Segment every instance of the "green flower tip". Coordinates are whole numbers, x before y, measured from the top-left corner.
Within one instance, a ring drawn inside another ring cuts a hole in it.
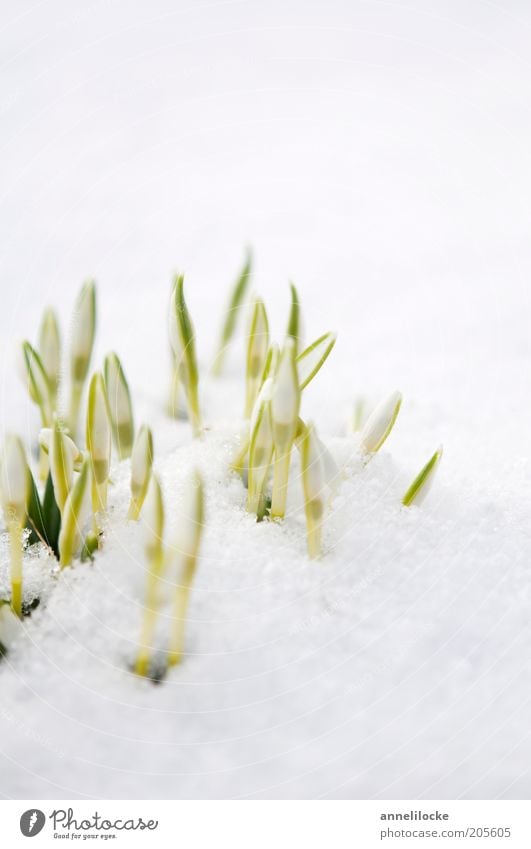
[[[370,415],[362,431],[360,439],[360,445],[363,451],[369,454],[373,454],[379,451],[391,432],[395,423],[402,404],[402,396],[399,392],[395,391],[387,398],[382,401]]]
[[[169,332],[171,345],[175,356],[180,379],[185,391],[189,416],[195,436],[201,435],[201,420],[198,389],[199,377],[195,346],[195,336],[193,326],[184,296],[184,275],[179,275],[175,280],[172,294],[169,317]]]
[[[141,425],[134,443],[131,460],[131,501],[129,509],[128,518],[134,520],[138,520],[148,490],[152,469],[154,452],[152,431],[145,425]]]
[[[121,362],[116,353],[112,352],[104,359],[104,378],[110,418],[111,422],[113,442],[120,459],[124,459],[131,456],[134,438],[134,424],[132,402],[129,388]]]
[[[422,504],[431,489],[435,475],[437,469],[443,454],[442,444],[431,457],[416,477],[406,492],[402,500],[404,506],[418,505]]]

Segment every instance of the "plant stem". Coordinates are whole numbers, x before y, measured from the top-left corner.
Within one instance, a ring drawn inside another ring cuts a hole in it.
[[[182,659],[184,651],[184,641],[186,620],[186,616],[191,586],[195,565],[195,557],[188,558],[183,570],[183,584],[177,588],[175,613],[168,654],[168,665],[171,666],[177,665]]]
[[[284,518],[286,509],[287,492],[292,442],[291,442],[281,451],[275,448],[274,472],[271,511],[271,518]]]
[[[127,515],[127,520],[137,521],[140,515],[140,507],[137,501],[132,498],[129,507]]]
[[[153,641],[157,616],[157,592],[158,584],[163,562],[163,554],[160,550],[154,557],[151,564],[151,569],[148,580],[148,587],[146,597],[146,605],[144,611],[144,617],[141,634],[139,651],[135,663],[135,673],[142,676],[148,676],[151,654],[151,649]]]
[[[22,564],[23,560],[22,539],[22,529],[18,521],[11,520],[8,527],[10,548],[11,564],[11,580],[12,600],[11,602],[13,610],[18,617],[22,619]]]
[[[75,380],[72,384],[69,416],[68,418],[71,438],[76,441],[78,423],[80,406],[82,397],[83,383]]]

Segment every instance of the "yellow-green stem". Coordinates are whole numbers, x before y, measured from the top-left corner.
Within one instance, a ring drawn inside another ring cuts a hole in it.
[[[23,579],[22,572],[23,559],[22,538],[22,529],[20,523],[15,520],[9,523],[9,535],[11,566],[11,574],[10,572],[12,597],[11,604],[16,615],[22,618]]]
[[[78,381],[72,381],[69,416],[68,418],[71,438],[75,441],[77,436],[78,421],[83,388],[83,383]]]
[[[148,676],[151,657],[151,651],[155,630],[157,615],[157,594],[158,584],[163,562],[163,554],[161,549],[154,557],[150,565],[150,571],[148,579],[148,586],[146,596],[146,603],[140,641],[140,645],[135,664],[135,673],[142,676]]]
[[[169,647],[168,656],[168,665],[171,666],[177,665],[182,659],[184,651],[184,644],[186,620],[186,615],[193,576],[195,564],[195,558],[189,558],[183,570],[183,581],[182,585],[178,587],[176,595],[175,613]]]
[[[285,517],[290,461],[292,444],[290,443],[282,449],[275,449],[273,484],[271,512],[271,517],[280,519]]]

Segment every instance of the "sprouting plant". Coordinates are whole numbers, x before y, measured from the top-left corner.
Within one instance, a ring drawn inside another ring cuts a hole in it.
[[[194,330],[184,297],[184,279],[181,275],[176,278],[171,300],[170,313],[170,337],[172,346],[178,365],[180,379],[185,391],[189,416],[195,437],[201,434],[201,418],[199,404],[198,385],[199,379],[195,347],[195,339]]]
[[[59,325],[55,311],[51,308],[48,308],[44,311],[40,326],[38,341],[38,349],[44,369],[48,379],[53,410],[57,410],[57,399],[60,380],[61,368],[61,343]]]
[[[96,288],[94,282],[88,281],[83,286],[77,298],[73,316],[70,358],[71,390],[70,408],[68,420],[71,437],[75,440],[78,426],[79,412],[84,385],[88,374],[94,343],[96,328]]]
[[[245,297],[251,277],[252,263],[252,252],[248,249],[243,267],[235,283],[230,299],[222,329],[218,351],[214,362],[213,371],[214,375],[219,376],[222,370],[223,364],[228,347],[235,330],[239,312]]]
[[[295,353],[295,343],[292,338],[288,338],[281,354],[274,380],[271,402],[274,446],[274,472],[271,511],[272,518],[283,518],[285,514],[291,453],[297,430],[300,402],[300,392]]]
[[[370,415],[362,431],[360,439],[360,447],[368,454],[372,454],[377,453],[388,437],[396,421],[402,402],[402,397],[400,393],[395,391],[388,397],[381,402]]]
[[[47,449],[49,457],[50,471],[56,503],[62,515],[67,499],[73,484],[74,470],[80,470],[83,459],[82,453],[56,420],[51,430],[46,432],[41,432],[41,445],[45,445],[47,440]]]
[[[182,512],[179,519],[175,549],[177,556],[180,579],[176,589],[175,612],[172,631],[169,642],[168,665],[172,666],[177,664],[181,661],[184,650],[184,641],[186,617],[191,588],[195,573],[204,523],[204,485],[201,477],[196,470],[191,477],[187,484]]]
[[[350,424],[352,431],[356,432],[360,431],[364,422],[365,414],[365,401],[362,397],[358,397],[354,402],[352,412],[352,416]]]
[[[414,503],[418,505],[424,501],[431,488],[436,471],[443,454],[443,448],[441,445],[431,457],[416,477],[404,495],[402,501],[403,505],[410,506]]]
[[[92,376],[89,388],[86,430],[86,445],[90,456],[92,476],[92,508],[94,515],[106,509],[108,481],[110,469],[111,451],[111,428],[104,382],[102,374],[96,371]]]
[[[299,383],[301,391],[310,383],[321,368],[331,352],[335,344],[337,336],[329,331],[321,336],[299,354],[296,360],[299,378]]]
[[[147,493],[151,476],[154,452],[153,447],[153,436],[149,427],[142,425],[139,430],[134,443],[131,460],[131,499],[128,514],[128,519],[134,520],[138,519]]]
[[[11,582],[11,603],[13,610],[18,617],[22,618],[23,582],[23,538],[22,534],[26,516],[26,509],[30,479],[29,474],[29,469],[24,448],[20,439],[13,435],[8,435],[5,440],[0,472],[0,493],[5,521],[9,535],[11,566],[10,578]]]
[[[301,344],[302,336],[302,320],[301,315],[300,302],[297,290],[294,284],[290,282],[291,300],[291,304],[287,329],[287,337],[293,339],[296,353],[298,353]]]
[[[262,299],[256,298],[253,304],[247,344],[246,369],[246,388],[245,417],[249,418],[260,387],[269,348],[269,327],[266,309]]]
[[[20,635],[23,627],[19,619],[14,613],[8,601],[4,600],[0,600],[0,658],[6,655]]]
[[[321,445],[313,425],[309,423],[304,430],[300,445],[303,490],[304,494],[304,502],[307,530],[307,545],[310,558],[318,558],[321,553],[322,527],[325,508],[325,476],[322,463],[322,452]]]
[[[21,359],[22,375],[26,383],[31,400],[38,406],[40,412],[42,425],[44,428],[50,426],[53,411],[50,384],[40,356],[28,341],[23,341],[21,351],[22,355]]]
[[[274,450],[271,402],[273,383],[272,378],[268,378],[264,384],[255,403],[250,426],[250,440],[249,453],[247,510],[256,514],[259,522],[264,518],[266,506],[264,489],[271,464]]]
[[[139,648],[135,664],[135,672],[139,675],[145,676],[149,674],[152,647],[157,615],[159,582],[164,564],[164,546],[163,539],[165,515],[161,486],[157,476],[154,473],[151,477],[143,513],[144,544],[147,563],[147,579],[146,596],[140,642]]]
[[[80,553],[84,541],[83,533],[91,512],[91,489],[92,467],[90,458],[87,454],[83,459],[79,473],[68,495],[63,511],[59,541],[60,564],[62,568],[71,565],[73,559]]]
[[[124,459],[131,456],[134,439],[134,422],[131,397],[128,384],[119,357],[113,352],[106,356],[104,363],[104,377],[114,445],[120,459]]]

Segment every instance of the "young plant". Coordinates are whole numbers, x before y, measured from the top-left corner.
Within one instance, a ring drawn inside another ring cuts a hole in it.
[[[290,283],[291,297],[291,304],[287,330],[287,337],[294,340],[296,353],[298,353],[302,340],[302,324],[300,302],[297,290],[293,283]]]
[[[307,544],[309,557],[314,559],[319,557],[321,553],[322,537],[322,526],[325,507],[325,475],[322,462],[322,447],[313,425],[309,424],[305,429],[300,445],[303,489],[306,521],[307,527]]]
[[[150,670],[151,654],[157,616],[158,598],[158,588],[164,562],[164,549],[163,538],[165,517],[162,490],[157,476],[152,474],[143,514],[144,543],[145,553],[148,565],[147,574],[146,599],[139,648],[135,664],[135,671],[138,675],[147,676]]]
[[[402,500],[403,506],[410,506],[413,504],[419,505],[423,503],[432,486],[436,471],[443,454],[443,447],[440,446],[431,457],[416,477],[406,492]]]
[[[256,299],[253,306],[247,344],[246,371],[246,389],[245,418],[249,418],[261,385],[264,368],[269,348],[269,330],[267,314],[265,306],[261,299]]]
[[[84,542],[83,533],[91,512],[91,492],[92,464],[90,458],[87,454],[83,459],[80,471],[69,493],[64,507],[59,538],[60,568],[70,566],[73,560],[80,552]]]
[[[97,371],[92,377],[89,388],[86,430],[86,445],[90,456],[92,476],[92,508],[94,515],[106,509],[107,503],[107,493],[111,455],[111,428],[104,382],[102,374]]]
[[[234,334],[239,313],[247,291],[251,277],[252,261],[252,255],[250,250],[248,250],[244,265],[234,285],[229,304],[226,312],[221,334],[218,352],[215,359],[212,373],[218,377],[221,373],[226,353],[230,342]]]
[[[142,425],[139,430],[133,448],[131,463],[131,499],[127,518],[131,520],[138,520],[148,489],[150,481],[154,454],[152,433],[149,427]]]
[[[38,344],[38,348],[43,366],[48,379],[53,410],[57,410],[57,399],[60,381],[61,365],[61,343],[59,325],[55,311],[51,308],[47,308],[43,315],[39,331]]]
[[[50,473],[53,486],[55,500],[62,516],[65,507],[66,501],[73,484],[74,470],[79,471],[83,460],[83,455],[73,441],[64,431],[56,419],[51,430],[41,431],[40,444],[47,452],[49,457]]]
[[[113,443],[121,461],[131,456],[134,439],[134,422],[131,397],[128,384],[119,358],[113,351],[104,359],[104,375],[106,392],[112,429]]]
[[[11,604],[14,612],[20,619],[22,616],[23,584],[23,532],[26,516],[26,508],[29,491],[30,474],[25,451],[21,440],[16,436],[8,435],[5,440],[0,472],[0,493],[4,517],[9,536],[11,567],[10,577],[11,583]]]
[[[181,275],[176,278],[171,300],[170,317],[170,338],[172,346],[178,365],[180,379],[185,391],[189,416],[195,437],[199,436],[201,432],[201,418],[199,404],[198,385],[199,379],[195,347],[195,339],[194,330],[184,297],[184,279]]]
[[[271,403],[274,445],[275,449],[274,472],[271,513],[272,518],[283,518],[285,514],[291,453],[293,444],[297,431],[300,403],[300,392],[295,353],[295,341],[289,337],[281,354],[274,380]]]
[[[96,328],[96,290],[94,282],[90,281],[84,284],[78,296],[73,314],[70,360],[71,384],[71,393],[69,417],[69,427],[71,436],[75,441],[78,427],[79,412],[84,385],[88,374],[93,350]]]
[[[257,521],[262,521],[266,512],[265,493],[265,487],[274,451],[273,432],[271,409],[271,400],[273,384],[273,380],[269,377],[262,388],[256,401],[251,420],[249,453],[247,510],[257,514]]]
[[[27,386],[30,398],[38,407],[40,412],[42,425],[44,428],[50,426],[53,410],[50,382],[40,356],[27,340],[22,343],[21,369],[23,378]]]
[[[301,391],[310,383],[326,361],[334,346],[337,338],[335,334],[328,332],[323,335],[316,340],[302,352],[297,356],[297,366],[299,377],[299,383]]]
[[[183,510],[178,524],[176,546],[180,569],[180,582],[177,587],[175,606],[175,613],[172,632],[170,638],[168,656],[168,667],[178,664],[182,659],[184,651],[184,643],[186,616],[191,588],[196,569],[204,521],[204,488],[202,478],[196,471],[188,482]]]
[[[370,455],[374,454],[378,452],[388,437],[396,421],[402,402],[402,397],[400,393],[395,391],[387,398],[382,401],[370,415],[362,431],[360,439],[360,445],[363,451]]]

